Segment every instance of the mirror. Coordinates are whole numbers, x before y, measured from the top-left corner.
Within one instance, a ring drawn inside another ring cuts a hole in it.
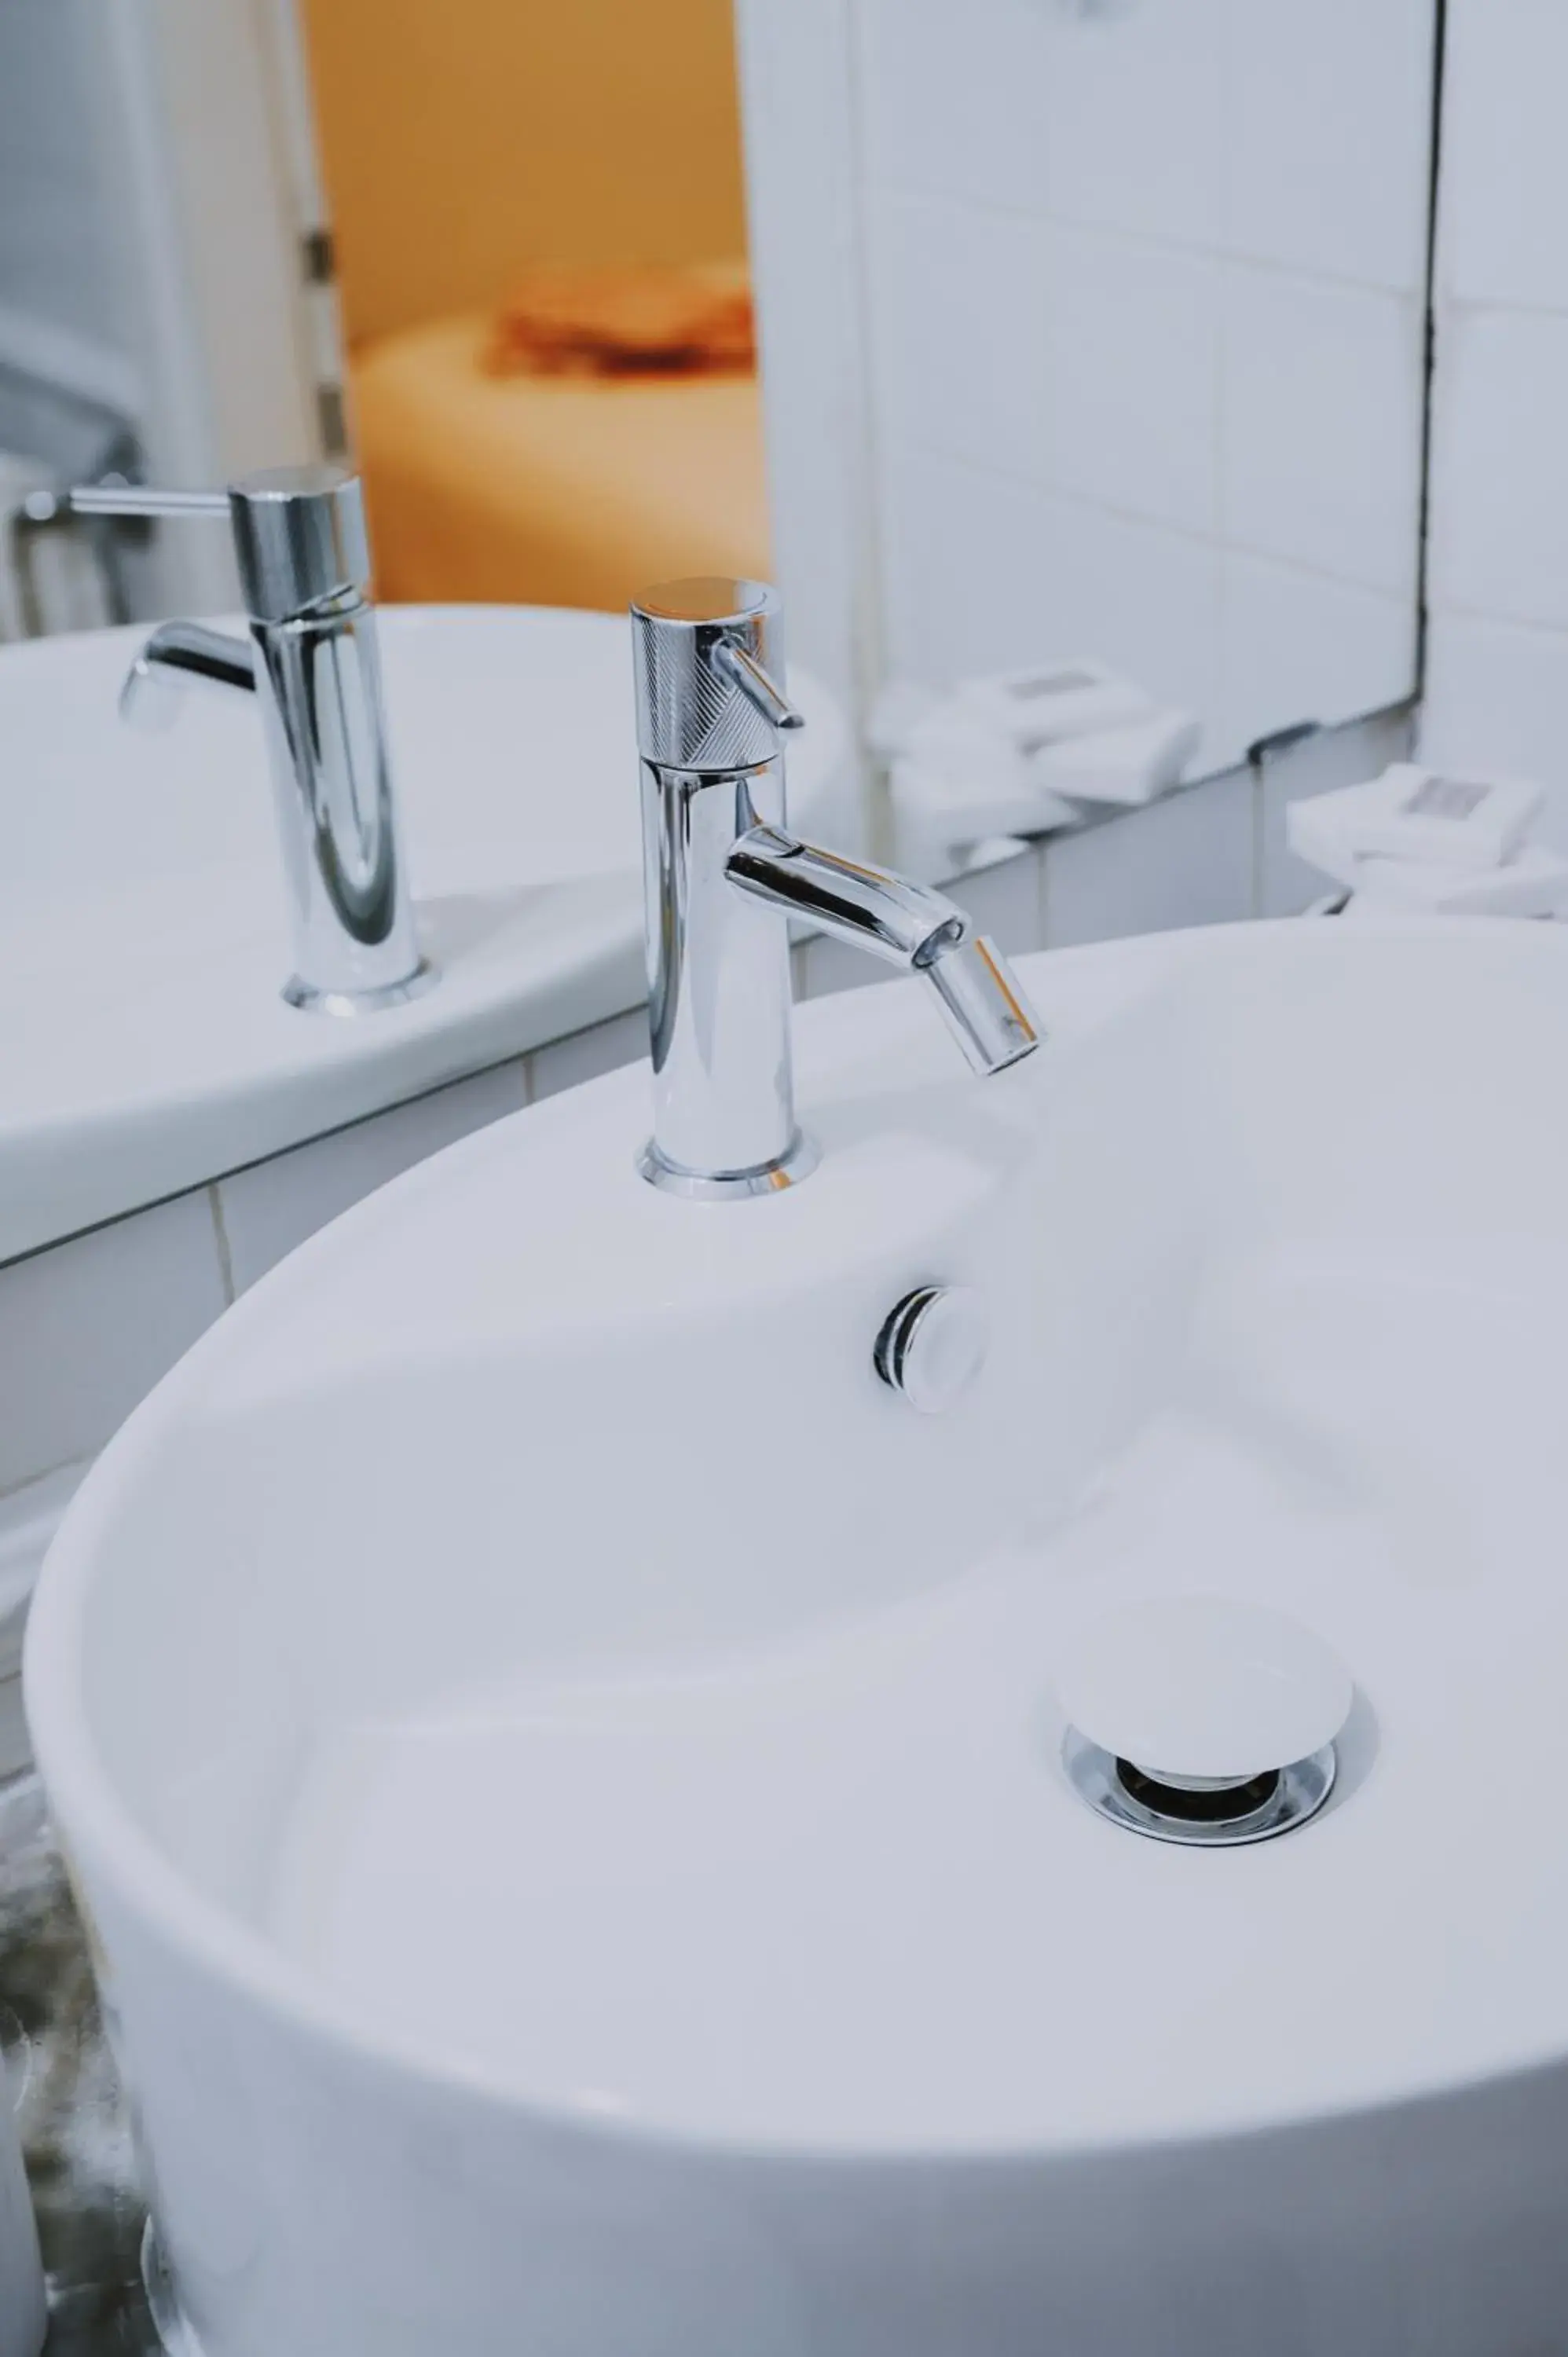
[[[549,1052],[629,1013],[641,990],[640,907],[623,603],[651,578],[688,572],[761,574],[781,584],[807,736],[791,766],[798,823],[959,886],[1009,949],[1256,909],[1257,843],[1195,794],[1228,882],[1188,898],[1102,886],[1150,855],[1132,822],[1279,731],[1407,705],[1419,686],[1437,0],[666,0],[654,11],[611,0],[167,0],[141,11],[84,0],[0,0],[0,726],[7,810],[0,979],[15,1045],[0,1072],[17,1150],[0,1165],[0,1260],[495,1065],[526,1095],[605,1059]],[[348,457],[365,480],[389,725],[422,937],[442,976],[414,1008],[337,1028],[280,1006],[287,952],[267,763],[254,704],[191,701],[159,737],[123,730],[114,699],[145,622],[234,613],[241,597],[222,524],[83,519],[58,496],[82,479],[218,484],[254,467]],[[808,992],[852,976],[808,946],[798,969]],[[1095,869],[1095,912],[1070,906],[1069,879]],[[1247,781],[1222,806],[1258,823]]]
[[[1055,672],[1106,671],[1161,713],[1190,716],[1189,774],[1223,769],[1272,731],[1374,711],[1414,694],[1418,663],[1435,10],[1434,0],[1363,9],[1279,0],[865,0],[843,13],[750,3],[741,8],[780,568],[791,584],[799,641],[831,675],[946,690],[961,678],[1011,673],[1047,732]],[[843,15],[843,38],[824,37],[823,16]]]

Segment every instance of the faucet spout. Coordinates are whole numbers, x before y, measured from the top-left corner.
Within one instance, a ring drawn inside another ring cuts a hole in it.
[[[725,863],[726,878],[738,888],[927,981],[970,1067],[984,1075],[998,1072],[1029,1055],[1039,1043],[1039,1028],[1020,985],[995,945],[975,933],[968,916],[941,893],[885,870],[804,843],[777,826],[755,826],[737,840]]]
[[[642,1177],[661,1191],[692,1200],[766,1198],[793,1188],[815,1168],[818,1149],[796,1122],[792,1082],[790,971],[787,920],[792,915],[925,981],[972,1070],[993,1074],[1028,1056],[1040,1042],[1037,1020],[1001,953],[945,896],[891,872],[803,842],[789,829],[781,737],[805,724],[786,689],[778,597],[755,580],[705,577],[660,584],[633,601],[631,614],[643,827],[654,1129],[638,1161]]]
[[[252,696],[267,744],[294,950],[294,970],[282,993],[290,1006],[339,1017],[399,1006],[428,988],[435,974],[419,950],[387,746],[361,490],[358,479],[334,467],[262,470],[218,490],[169,490],[124,483],[87,485],[70,494],[72,510],[87,515],[227,518],[248,611],[248,641],[187,620],[164,623],[146,640],[122,689],[121,716],[145,729],[170,725],[188,684]]]
[[[120,695],[120,716],[139,728],[152,732],[168,727],[176,717],[183,688],[189,683],[228,691],[256,692],[256,669],[252,648],[243,640],[190,621],[164,622],[149,636],[127,673]]]

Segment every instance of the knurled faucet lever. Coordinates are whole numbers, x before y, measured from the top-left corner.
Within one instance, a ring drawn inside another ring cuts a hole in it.
[[[293,971],[283,991],[290,1005],[336,1014],[356,1014],[406,1002],[435,978],[418,948],[389,758],[361,489],[357,478],[337,467],[270,469],[241,478],[222,491],[164,490],[127,484],[85,485],[70,494],[72,509],[85,515],[228,519],[250,620],[248,641],[190,621],[167,621],[151,634],[129,672],[120,703],[124,716],[142,726],[166,725],[178,700],[171,692],[191,683],[256,694],[268,746],[293,942]]]
[[[804,725],[784,690],[779,599],[766,585],[709,576],[659,586],[631,605],[643,830],[655,1131],[639,1163],[650,1184],[688,1197],[724,1198],[779,1191],[813,1168],[818,1151],[796,1123],[792,1086],[788,917],[798,917],[926,980],[972,1069],[996,1073],[1037,1047],[1039,1026],[1004,958],[944,896],[884,869],[801,842],[789,830],[780,735]]]

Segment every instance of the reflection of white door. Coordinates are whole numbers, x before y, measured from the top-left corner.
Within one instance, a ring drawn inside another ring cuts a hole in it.
[[[50,274],[30,288],[0,253],[0,359],[66,401],[93,392],[133,426],[154,479],[182,484],[218,482],[249,468],[319,457],[334,439],[338,376],[327,238],[291,0],[9,0],[0,31],[0,76],[46,124],[40,139],[13,148],[14,188],[0,160],[0,195],[28,211],[50,238]],[[233,601],[233,579],[222,535],[187,526],[162,529],[150,595],[156,603],[209,608]]]

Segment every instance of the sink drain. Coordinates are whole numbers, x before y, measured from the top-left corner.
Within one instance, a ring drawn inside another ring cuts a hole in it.
[[[1069,1781],[1081,1799],[1111,1822],[1144,1836],[1182,1846],[1220,1847],[1246,1846],[1278,1836],[1309,1821],[1323,1806],[1333,1790],[1337,1762],[1333,1743],[1293,1763],[1240,1780],[1155,1777],[1069,1729],[1063,1746],[1063,1764]]]
[[[1346,1664],[1320,1635],[1271,1607],[1213,1596],[1169,1595],[1123,1602],[1063,1631],[1057,1641],[1056,1694],[1068,1731],[1061,1756],[1069,1781],[1083,1801],[1112,1823],[1147,1837],[1188,1846],[1239,1847],[1273,1837],[1306,1823],[1330,1797],[1337,1770],[1335,1741],[1350,1713],[1354,1690]]]

